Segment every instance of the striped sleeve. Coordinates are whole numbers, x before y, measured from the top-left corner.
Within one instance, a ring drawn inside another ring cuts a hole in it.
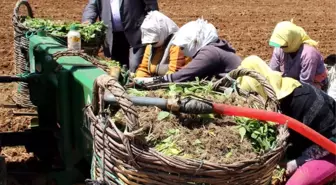
[[[171,74],[179,70],[184,66],[185,66],[186,62],[184,54],[180,47],[172,45],[170,49],[169,60],[169,64],[167,74]]]
[[[178,71],[174,73],[163,76],[163,80],[166,82],[182,82],[195,80],[196,77],[203,77],[209,75],[215,75],[216,67],[220,66],[220,61],[217,54],[212,51],[205,50],[201,50],[188,64]]]

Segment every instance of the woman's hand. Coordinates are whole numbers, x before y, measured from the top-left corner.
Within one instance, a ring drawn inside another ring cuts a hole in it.
[[[286,174],[287,176],[291,176],[298,168],[299,167],[301,166],[306,162],[310,160],[312,160],[309,156],[305,155],[301,155],[301,156],[295,159],[288,162],[287,161],[286,168]]]
[[[288,162],[287,161],[286,168],[286,175],[289,176],[290,176],[297,170],[298,166],[297,162],[296,160],[292,160]]]

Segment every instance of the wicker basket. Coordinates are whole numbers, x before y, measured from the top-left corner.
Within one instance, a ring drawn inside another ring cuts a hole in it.
[[[108,182],[108,184],[128,184],[132,185],[147,184],[165,184],[170,185],[193,184],[232,185],[232,184],[243,185],[265,185],[269,184],[274,170],[285,152],[287,145],[286,140],[288,136],[288,129],[284,126],[278,126],[277,145],[275,149],[270,151],[258,158],[231,164],[218,164],[202,161],[165,156],[151,148],[144,147],[143,140],[139,126],[138,116],[133,105],[123,87],[114,79],[106,75],[102,75],[95,80],[92,105],[86,107],[85,114],[90,121],[91,133],[94,140],[93,148],[92,173],[92,179],[99,181]],[[238,69],[229,73],[230,78],[224,78],[215,83],[214,88],[219,91],[225,90],[225,86],[232,86],[232,78],[235,79],[241,76],[247,75],[256,78],[264,87],[268,96],[267,100],[262,99],[260,95],[252,95],[258,103],[263,103],[266,109],[277,111],[278,103],[274,92],[264,77],[255,72],[244,69]],[[112,93],[116,98],[122,110],[127,121],[127,127],[128,131],[123,132],[119,130],[112,120],[107,117],[104,111],[105,106],[102,97],[106,89]],[[236,90],[242,97],[250,95],[249,93]]]
[[[16,74],[20,74],[29,73],[29,41],[26,37],[26,32],[31,31],[22,24],[26,18],[28,16],[22,16],[18,14],[21,6],[26,6],[28,14],[29,17],[33,17],[32,9],[28,2],[23,0],[21,0],[17,2],[15,6],[13,15],[12,20],[14,31],[14,42],[15,68]],[[31,102],[30,100],[28,84],[23,82],[19,82],[18,86],[19,84],[18,90],[14,98],[14,101],[19,105],[20,105],[24,107],[32,107],[34,106]]]

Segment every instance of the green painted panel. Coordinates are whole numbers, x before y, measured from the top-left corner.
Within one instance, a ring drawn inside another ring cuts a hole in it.
[[[63,138],[60,142],[60,146],[63,150],[66,162],[75,161],[84,158],[88,161],[90,161],[92,152],[92,140],[90,136],[89,124],[84,124],[84,119],[83,108],[92,101],[92,94],[94,81],[99,76],[106,73],[101,69],[96,67],[80,66],[81,65],[87,65],[92,63],[80,57],[74,56],[66,56],[58,59],[56,64],[52,61],[51,55],[59,51],[66,51],[66,46],[60,44],[50,37],[44,37],[35,35],[30,38],[30,60],[31,72],[36,72],[37,68],[42,69],[41,73],[43,74],[43,79],[57,88],[57,105],[49,105],[59,107],[57,112],[60,125],[67,128],[62,128],[62,132],[66,132],[61,134]],[[60,72],[55,70],[58,64],[62,65],[63,69]],[[66,72],[68,77],[69,78],[63,78]],[[72,147],[71,147],[67,144],[72,144]],[[72,155],[66,155],[71,152]],[[72,159],[66,158],[71,156]],[[68,79],[68,82],[63,81]],[[69,96],[67,97],[59,97],[62,96]]]

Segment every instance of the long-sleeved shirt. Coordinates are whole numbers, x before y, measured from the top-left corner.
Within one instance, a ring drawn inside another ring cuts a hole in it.
[[[321,90],[318,89],[309,84],[303,83],[302,82],[302,86],[296,88],[293,93],[280,100],[280,106],[282,113],[295,119],[301,122],[322,135],[327,138],[332,138],[336,136],[336,118],[335,114],[336,106],[336,102],[329,96]],[[287,142],[292,143],[292,147],[289,147],[286,153],[288,158],[296,158],[301,155],[305,155],[308,159],[312,158],[316,159],[324,155],[322,150],[320,151],[314,147],[310,148],[314,143],[310,140],[304,137],[300,134],[292,130],[288,130],[290,134]]]
[[[270,67],[274,70],[282,72],[284,77],[290,77],[299,80],[299,81],[311,84],[319,88],[327,84],[327,70],[324,65],[323,57],[317,49],[307,44],[303,44],[298,51],[293,59],[290,53],[286,53],[280,48],[275,48],[273,52],[272,58],[270,62]]]
[[[235,50],[229,45],[229,43],[224,40],[218,40],[217,42],[208,44],[202,48],[196,53],[191,62],[177,72],[163,76],[163,81],[168,82],[175,82],[190,81],[195,80],[195,77],[199,77],[201,79],[208,77],[219,76],[223,76],[232,70],[236,69],[240,65],[242,60],[239,56],[235,54]]]
[[[167,46],[162,47],[154,48],[153,49],[151,45],[147,45],[145,51],[142,61],[137,70],[135,76],[138,77],[145,77],[158,76],[157,72],[157,68],[164,54],[165,50]],[[180,47],[173,45],[169,48],[168,65],[168,70],[165,74],[170,74],[175,72],[179,70],[191,61],[191,58],[185,56],[183,52]],[[151,64],[149,65],[150,60]]]

